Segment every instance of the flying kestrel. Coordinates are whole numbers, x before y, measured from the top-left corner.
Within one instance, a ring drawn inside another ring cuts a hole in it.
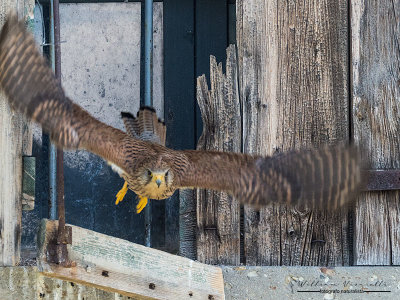
[[[228,192],[242,203],[251,205],[256,208],[272,203],[281,203],[293,206],[299,204],[315,209],[335,209],[343,206],[355,196],[361,185],[361,170],[357,153],[354,147],[338,146],[324,149],[292,152],[269,157],[254,156],[243,154],[193,150],[181,151],[172,150],[161,145],[165,139],[165,128],[157,121],[155,113],[149,110],[143,110],[136,121],[130,114],[123,115],[128,133],[109,126],[97,120],[86,111],[66,97],[60,84],[37,49],[32,35],[26,30],[23,22],[17,20],[16,16],[10,16],[2,29],[0,37],[0,86],[7,96],[11,107],[40,124],[59,148],[78,149],[85,149],[98,155],[107,161],[127,183],[117,196],[117,203],[122,200],[127,188],[133,190],[141,200],[138,209],[142,209],[149,199],[164,199],[172,195],[176,189],[187,188],[202,188]],[[148,131],[145,125],[147,121],[153,127],[155,135],[161,138],[157,141],[145,141],[138,133]]]

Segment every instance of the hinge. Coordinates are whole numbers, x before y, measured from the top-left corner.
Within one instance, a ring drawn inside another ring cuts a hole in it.
[[[366,171],[366,175],[368,179],[368,181],[365,191],[383,191],[396,190],[400,190],[400,170],[395,169],[393,170],[370,170]]]

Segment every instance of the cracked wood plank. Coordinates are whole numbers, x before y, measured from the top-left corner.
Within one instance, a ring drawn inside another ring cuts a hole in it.
[[[276,152],[335,143],[349,140],[348,67],[348,1],[297,1],[237,0],[237,34],[240,88],[243,105],[243,152],[272,155]],[[279,205],[272,205],[257,212],[245,206],[244,212],[244,236],[246,265],[349,265],[349,250],[348,217],[346,212],[329,212],[299,211]]]
[[[210,77],[211,87],[209,91],[205,76],[200,76],[197,81],[197,99],[201,112],[204,128],[197,149],[236,152],[241,152],[241,118],[237,76],[236,46],[232,45],[227,48],[226,74],[223,74],[222,63],[217,64],[215,57],[211,56],[210,61]],[[240,261],[240,206],[238,201],[225,193],[198,189],[197,194],[197,257],[199,261],[212,264],[238,265]]]
[[[353,100],[354,138],[357,144],[365,145],[366,151],[365,156],[372,164],[372,169],[400,169],[400,40],[400,2],[387,0],[380,1],[366,0],[351,1],[351,40],[352,76],[353,88],[352,92]],[[355,213],[355,265],[400,265],[400,191],[386,191],[384,192],[371,192],[360,197]]]

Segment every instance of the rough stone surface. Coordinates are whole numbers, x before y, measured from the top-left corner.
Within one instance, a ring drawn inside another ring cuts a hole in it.
[[[227,300],[246,299],[250,300],[267,299],[291,299],[295,300],[322,299],[347,299],[358,300],[381,299],[400,299],[400,267],[340,267],[336,268],[314,267],[252,267],[240,266],[238,267],[223,267],[223,272],[225,288],[225,295]]]

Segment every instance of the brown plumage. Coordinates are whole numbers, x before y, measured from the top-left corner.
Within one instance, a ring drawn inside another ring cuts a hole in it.
[[[340,207],[349,202],[359,189],[362,181],[361,170],[356,149],[352,147],[340,146],[315,150],[293,152],[270,157],[253,156],[242,154],[200,151],[176,151],[162,146],[165,141],[165,129],[157,119],[155,112],[147,109],[142,110],[141,122],[126,113],[122,115],[128,134],[107,125],[97,120],[79,106],[67,98],[46,62],[37,50],[32,35],[27,32],[23,23],[18,21],[15,16],[11,16],[3,27],[0,37],[0,85],[6,94],[12,107],[40,124],[59,148],[85,149],[99,155],[110,163],[128,183],[129,188],[141,196],[153,199],[163,199],[169,197],[176,189],[197,187],[225,191],[231,194],[243,203],[258,207],[274,202],[292,205],[301,204],[313,208],[332,209]],[[152,130],[159,140],[150,140],[148,133]]]

